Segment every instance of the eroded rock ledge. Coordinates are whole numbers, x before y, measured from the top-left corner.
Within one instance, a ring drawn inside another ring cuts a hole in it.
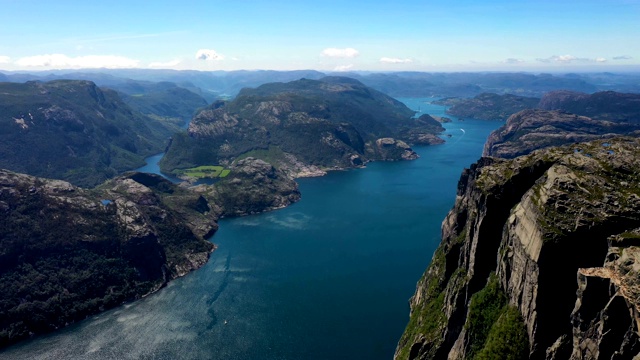
[[[410,322],[398,345],[395,359],[530,358],[537,359],[632,359],[640,353],[638,310],[639,302],[640,266],[636,261],[640,246],[640,140],[633,138],[617,138],[542,150],[511,160],[484,158],[462,173],[455,205],[443,222],[441,243],[410,301],[411,311]]]

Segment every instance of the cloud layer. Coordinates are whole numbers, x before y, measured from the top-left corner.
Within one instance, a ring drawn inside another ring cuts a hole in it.
[[[57,69],[74,68],[131,68],[138,67],[139,61],[120,56],[108,55],[95,55],[72,57],[62,54],[47,54],[25,57],[16,60],[15,64],[22,67],[45,67]]]
[[[0,64],[10,63],[10,57],[6,56],[0,56]]]
[[[379,62],[384,63],[396,64],[407,63],[412,63],[413,61],[412,59],[406,58],[405,59],[397,58],[382,57],[379,61]]]
[[[196,59],[210,61],[223,60],[224,58],[225,57],[220,54],[218,54],[215,50],[209,49],[202,49],[198,50],[195,56]]]
[[[172,60],[174,61],[162,62],[153,62],[148,65],[148,67],[155,68],[171,68],[177,65],[182,61],[179,60]]]
[[[336,48],[327,48],[322,51],[322,56],[338,58],[353,58],[359,56],[359,52],[356,49],[352,48],[346,48],[342,49]]]
[[[502,61],[502,62],[506,64],[519,64],[524,63],[524,60],[516,58],[509,58]]]
[[[334,71],[339,72],[343,72],[348,71],[353,68],[353,64],[350,64],[346,65],[340,65],[335,67],[334,70]]]
[[[547,63],[560,63],[567,64],[577,62],[595,62],[602,63],[608,61],[604,58],[600,57],[594,59],[588,58],[579,58],[572,55],[554,55],[547,58],[537,58],[536,61]]]

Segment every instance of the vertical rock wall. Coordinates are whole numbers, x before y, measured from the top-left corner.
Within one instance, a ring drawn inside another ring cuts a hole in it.
[[[638,289],[640,265],[635,263],[640,222],[640,141],[627,138],[606,142],[601,141],[539,151],[510,161],[484,158],[462,173],[455,205],[442,224],[443,239],[410,302],[411,312],[409,324],[398,345],[395,359],[450,359],[487,358],[487,354],[501,353],[509,359],[509,345],[515,349],[523,344],[495,344],[492,336],[506,329],[516,330],[523,326],[527,334],[530,359],[631,359],[640,352],[638,330]],[[503,296],[485,289],[492,273],[497,278],[500,293],[507,297],[504,305],[497,300]],[[510,318],[509,327],[500,321],[511,308],[517,309],[519,316]],[[492,303],[505,307],[495,313],[474,305]]]

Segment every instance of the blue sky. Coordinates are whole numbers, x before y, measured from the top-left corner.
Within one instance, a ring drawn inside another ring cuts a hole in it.
[[[0,0],[0,70],[42,70],[68,68],[122,67],[215,70],[260,69],[290,70],[297,69],[375,71],[585,71],[640,70],[640,0],[583,0],[439,1],[428,0],[412,1],[301,1],[277,0],[193,1],[189,0],[155,1],[70,1]]]

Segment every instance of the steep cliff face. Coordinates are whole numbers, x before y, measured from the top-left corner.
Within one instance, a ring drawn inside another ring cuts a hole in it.
[[[460,180],[456,203],[442,225],[443,239],[411,300],[411,318],[396,351],[396,359],[496,359],[519,358],[542,359],[631,359],[640,352],[638,325],[640,266],[635,261],[639,249],[638,232],[640,225],[640,139],[620,138],[613,141],[599,141],[543,150],[512,160],[484,158],[464,172]]]

